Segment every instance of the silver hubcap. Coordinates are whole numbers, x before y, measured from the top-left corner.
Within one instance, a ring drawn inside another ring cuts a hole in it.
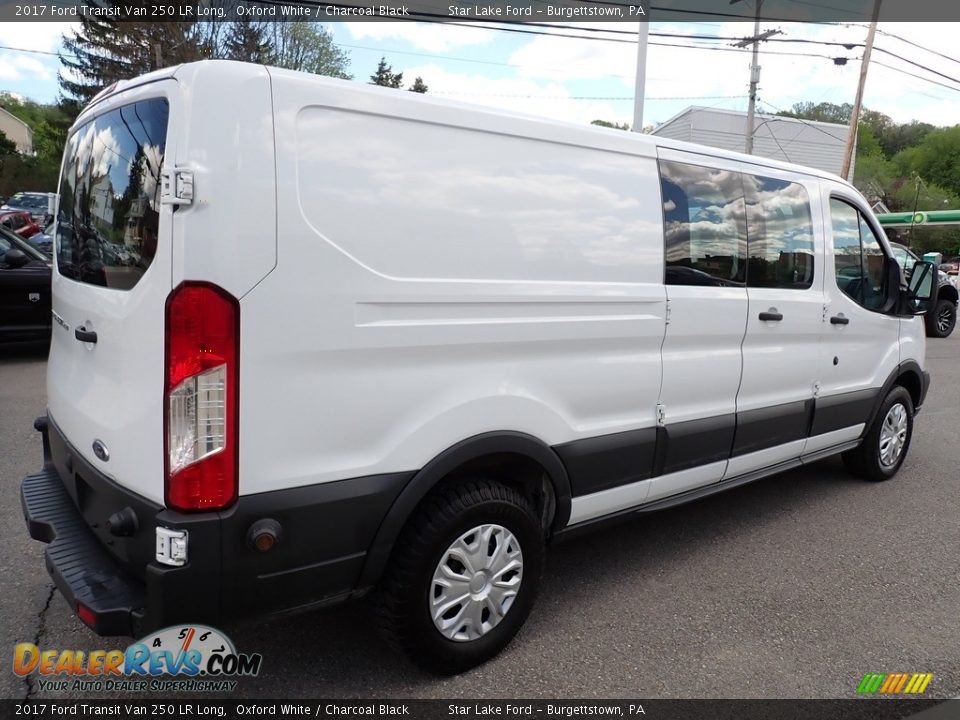
[[[879,447],[880,461],[883,466],[890,467],[896,464],[902,453],[907,439],[908,423],[908,414],[904,405],[897,403],[890,408],[885,418],[880,432]]]
[[[445,637],[455,641],[470,641],[482,636],[494,628],[505,616],[516,598],[522,581],[523,557],[519,543],[507,529],[499,525],[487,524],[473,528],[462,535],[443,553],[434,573],[430,593],[430,613],[436,627]]]

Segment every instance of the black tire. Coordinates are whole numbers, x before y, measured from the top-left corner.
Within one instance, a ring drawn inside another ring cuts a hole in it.
[[[389,643],[425,670],[442,675],[453,675],[474,667],[494,657],[509,643],[522,626],[534,603],[543,569],[545,551],[543,534],[537,514],[529,501],[514,489],[494,481],[479,479],[443,487],[425,499],[408,523],[397,542],[375,598],[376,615],[381,630]],[[519,544],[522,555],[522,573],[519,590],[500,621],[478,638],[464,641],[448,639],[435,625],[429,609],[431,594],[434,590],[433,576],[448,548],[465,533],[482,524],[496,524],[511,532]]]
[[[902,465],[907,455],[912,437],[914,409],[910,394],[904,387],[896,386],[886,396],[875,418],[866,433],[860,446],[841,455],[848,472],[868,480],[876,482],[888,480],[894,477]],[[902,406],[906,414],[906,433],[899,454],[894,461],[888,464],[881,460],[881,433],[888,416],[897,404]]]
[[[935,303],[934,307],[930,309],[925,318],[926,332],[929,337],[944,338],[948,337],[953,331],[956,325],[957,313],[957,305],[951,300],[947,298],[941,298]]]

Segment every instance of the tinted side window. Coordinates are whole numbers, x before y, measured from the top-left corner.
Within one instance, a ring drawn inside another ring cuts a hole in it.
[[[884,256],[882,248],[872,230],[858,210],[841,200],[831,199],[830,205],[833,233],[836,280],[839,289],[859,304],[869,309],[879,309],[884,305],[886,297],[883,268]]]
[[[815,259],[811,210],[807,190],[800,184],[772,178],[747,174],[742,177],[745,191],[749,257],[747,278],[749,287],[808,289],[813,283]]]
[[[132,288],[150,265],[157,249],[160,202],[160,182],[168,120],[167,100],[151,99],[122,107],[95,118],[76,130],[67,141],[60,192],[56,241],[57,267],[62,275],[81,282],[124,290]]]
[[[741,176],[736,172],[661,160],[660,169],[664,222],[666,264],[665,283],[675,285],[739,286],[746,282],[747,237]]]

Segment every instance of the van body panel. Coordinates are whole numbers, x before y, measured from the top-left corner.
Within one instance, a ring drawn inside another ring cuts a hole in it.
[[[603,149],[608,137],[581,135],[575,145],[566,127],[555,130],[562,144],[524,138],[537,130],[537,124],[471,109],[451,115],[444,103],[410,103],[406,97],[356,85],[271,70],[275,105],[280,249],[277,268],[241,301],[242,336],[256,335],[258,342],[241,344],[241,494],[378,473],[388,467],[415,470],[461,440],[492,430],[530,433],[549,445],[654,426],[666,301],[658,267],[662,262],[660,208],[642,199],[658,191],[654,159],[617,155]],[[357,132],[365,139],[360,145],[342,142]],[[280,398],[286,411],[280,423],[274,413]],[[563,207],[563,216],[550,220],[549,209]],[[503,146],[512,148],[510,163],[499,155]],[[555,240],[563,252],[544,251]]]
[[[277,231],[275,157],[270,76],[262,66],[226,63],[213,66],[201,63],[181,66],[175,74],[185,100],[182,120],[176,127],[176,155],[170,158],[169,167],[182,167],[193,174],[193,202],[179,207],[173,215],[173,287],[186,280],[204,280],[220,287],[240,299],[275,267],[277,254]]]
[[[83,458],[115,482],[154,502],[164,502],[163,455],[164,305],[171,286],[171,207],[157,203],[152,209],[159,215],[156,249],[149,266],[133,287],[126,289],[100,286],[66,277],[61,263],[62,251],[54,254],[55,268],[52,277],[53,312],[64,322],[54,322],[47,374],[48,411]],[[130,161],[120,132],[129,132],[137,145],[144,137],[128,118],[92,138],[82,137],[94,119],[110,117],[112,111],[157,98],[168,102],[168,127],[174,127],[183,106],[177,83],[170,79],[163,79],[109,95],[79,118],[68,141],[78,145],[78,167],[93,161],[98,185],[121,182]],[[57,223],[58,243],[81,243],[80,218],[66,219],[65,195],[62,189]],[[80,342],[75,335],[79,327],[96,333],[97,343]],[[104,206],[105,200],[93,196],[93,205],[100,208],[101,220],[108,220],[111,210]],[[85,242],[91,244],[110,229],[97,228]],[[124,267],[104,267],[102,272],[118,274],[132,270]],[[106,459],[97,456],[93,448],[96,441],[106,450]],[[151,166],[150,174],[157,178],[161,167]],[[167,132],[167,154],[174,151]],[[115,162],[123,175],[112,175]],[[77,226],[69,230],[64,225],[71,220]],[[131,242],[144,242],[144,238],[131,238]],[[150,153],[145,151],[146,162],[151,163]]]

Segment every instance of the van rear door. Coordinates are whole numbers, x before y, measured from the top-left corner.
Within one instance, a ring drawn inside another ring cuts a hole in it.
[[[173,153],[167,139],[176,104],[176,80],[163,80],[124,91],[97,104],[84,115],[67,140],[59,191],[53,281],[54,324],[47,377],[49,417],[78,453],[100,471],[125,488],[162,505],[164,495],[163,460],[164,324],[165,302],[171,289],[171,206],[160,203],[164,158]]]

